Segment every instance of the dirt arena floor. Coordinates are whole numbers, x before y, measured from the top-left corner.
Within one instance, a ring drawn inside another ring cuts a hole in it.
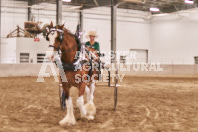
[[[180,132],[180,131],[187,132],[198,132],[198,78],[178,78],[156,77],[125,77],[118,90],[118,102],[117,111],[113,111],[114,103],[113,99],[114,97],[114,89],[111,87],[107,87],[107,84],[103,83],[97,84],[95,94],[95,102],[97,109],[97,113],[94,120],[90,121],[80,117],[80,112],[76,105],[76,101],[78,93],[77,88],[72,88],[71,95],[73,99],[75,117],[78,124],[75,126],[63,128],[57,123],[65,116],[66,112],[60,109],[59,102],[58,83],[55,83],[54,78],[45,78],[45,83],[36,83],[36,77],[11,77],[9,78],[0,78],[0,131],[5,132],[54,132],[77,131],[109,131],[138,132],[173,132],[171,131]]]

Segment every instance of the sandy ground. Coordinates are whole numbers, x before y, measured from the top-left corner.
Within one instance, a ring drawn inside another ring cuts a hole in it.
[[[128,132],[126,131],[157,132],[170,132],[175,131],[194,132],[198,132],[198,78],[185,78],[139,77],[125,77],[118,90],[118,102],[117,111],[113,111],[114,101],[113,102],[114,94],[114,89],[111,87],[107,87],[107,84],[101,83],[96,86],[95,97],[94,103],[95,102],[97,109],[97,113],[93,121],[89,121],[86,119],[80,117],[80,112],[76,105],[76,101],[78,93],[77,88],[72,88],[71,94],[73,99],[74,109],[75,115],[78,125],[70,127],[63,128],[57,123],[65,116],[66,112],[61,110],[59,104],[58,83],[55,83],[53,78],[45,78],[45,83],[36,83],[36,77],[12,77],[8,78],[0,78],[0,131],[7,132],[11,131],[18,132],[53,132],[76,131],[121,131]]]

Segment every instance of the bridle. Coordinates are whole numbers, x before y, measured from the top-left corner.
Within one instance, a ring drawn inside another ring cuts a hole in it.
[[[60,34],[58,40],[59,38],[60,44],[58,47],[56,47],[53,45],[49,45],[49,47],[52,47],[58,51],[58,54],[60,50],[60,46],[61,46],[63,41],[64,31],[60,29],[58,29],[54,27],[55,28],[51,28],[49,32],[48,32],[46,36],[46,40],[49,41],[49,37],[48,37],[50,33],[51,35],[51,33],[56,31]]]
[[[62,44],[64,36],[64,31],[60,29],[58,29],[54,27],[55,28],[51,28],[49,32],[48,32],[46,36],[46,40],[49,41],[49,37],[48,37],[51,32],[55,32],[56,31],[60,34],[58,40],[60,41],[60,45],[57,47],[56,47],[53,45],[49,45],[49,47],[52,47],[58,51],[58,53],[59,55],[60,53],[59,50],[60,52],[60,47]],[[62,55],[63,54],[72,50],[73,49],[75,49],[75,47],[80,47],[81,45],[81,43],[77,43],[77,45],[73,46],[73,47],[68,49],[65,51],[61,53]]]

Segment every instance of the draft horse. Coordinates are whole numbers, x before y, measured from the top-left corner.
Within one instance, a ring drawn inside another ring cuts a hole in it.
[[[66,75],[67,81],[63,82],[62,79],[60,79],[65,93],[67,112],[66,116],[58,123],[62,126],[68,126],[75,125],[76,121],[74,116],[72,99],[70,95],[70,88],[73,86],[78,88],[79,89],[79,93],[78,98],[76,101],[79,108],[80,109],[81,117],[85,117],[89,120],[93,120],[96,113],[96,109],[93,101],[94,99],[95,82],[99,79],[99,69],[96,68],[98,67],[92,68],[86,68],[94,65],[96,65],[92,63],[98,62],[99,54],[93,49],[89,47],[83,47],[83,45],[79,43],[79,41],[77,37],[64,27],[64,24],[60,26],[60,25],[54,27],[52,22],[51,22],[46,38],[49,42],[49,47],[53,47],[53,51],[57,51],[60,55],[61,62],[64,70],[64,74]],[[87,102],[88,103],[84,104],[84,98],[83,98],[85,91],[87,95]],[[50,55],[50,59],[54,59],[57,54],[54,54]],[[80,78],[82,80],[77,82],[76,77]],[[83,51],[85,51],[86,55],[82,54]],[[77,53],[82,55],[80,55],[76,57]],[[76,67],[77,65],[78,69],[76,71]],[[91,53],[91,54],[88,55],[86,54]]]

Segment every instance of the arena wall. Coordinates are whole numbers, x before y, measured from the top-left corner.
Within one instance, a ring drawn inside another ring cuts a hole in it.
[[[197,11],[191,12],[193,13],[185,13],[180,12],[177,14],[172,14],[165,16],[161,16],[155,17],[151,19],[151,62],[160,62],[164,64],[195,64],[195,59],[193,57],[198,56],[198,52],[197,51],[198,47],[197,43],[198,43],[197,37],[198,31],[198,15]]]

